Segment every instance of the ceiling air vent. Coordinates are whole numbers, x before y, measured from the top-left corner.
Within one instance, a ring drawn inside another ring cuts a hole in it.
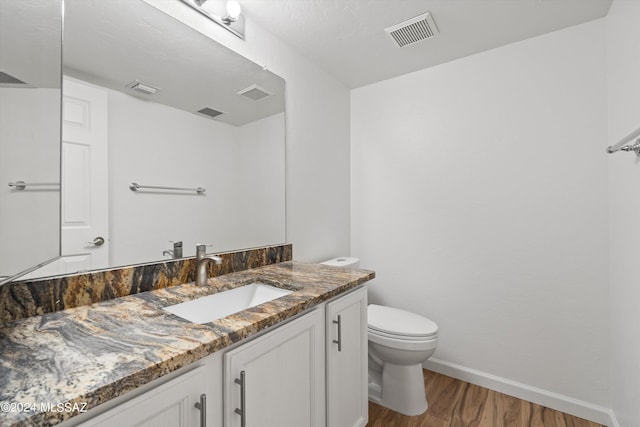
[[[258,101],[266,98],[273,95],[265,89],[255,84],[250,86],[235,93],[238,95],[243,96],[250,99],[254,101]]]
[[[26,85],[26,83],[6,73],[7,72],[0,71],[0,85]]]
[[[404,47],[439,35],[439,31],[430,12],[425,13],[396,25],[385,29],[385,30],[396,43],[400,47]]]
[[[155,95],[159,90],[159,88],[149,84],[141,82],[137,80],[133,80],[126,85],[126,87],[141,93],[148,95]]]
[[[206,107],[199,110],[195,113],[209,118],[214,118],[224,113],[209,107]]]

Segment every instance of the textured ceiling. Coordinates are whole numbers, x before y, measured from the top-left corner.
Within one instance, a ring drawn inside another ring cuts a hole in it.
[[[284,82],[281,78],[217,43],[141,1],[125,0],[92,1],[82,0],[65,0],[65,10],[63,63],[65,74],[151,101],[160,103],[191,112],[207,107],[223,112],[215,120],[238,126],[282,112],[284,108]],[[253,101],[237,95],[236,92],[256,84],[274,95],[259,101]],[[154,95],[141,95],[125,87],[133,79],[161,89]]]
[[[247,38],[251,37],[251,21],[255,21],[352,89],[514,42],[606,16],[612,0],[241,0],[243,12],[248,17]],[[204,97],[203,86],[219,88],[209,93],[219,99],[226,88],[240,89],[256,79],[236,70],[231,73],[242,81],[230,84],[217,77],[222,63],[232,67],[240,56],[232,55],[222,61],[211,54],[204,57],[200,52],[211,49],[202,46],[212,42],[182,25],[170,22],[140,1],[124,0],[92,1],[68,0],[65,48],[65,68],[106,80],[99,83],[122,90],[123,85],[134,79],[148,81],[164,89],[156,100],[167,97],[167,103],[191,111],[207,106],[216,107],[219,103],[214,99]],[[23,14],[33,21],[35,11],[45,11],[44,5],[50,6],[47,16],[57,16],[56,2],[41,0],[22,2],[15,0],[0,0],[0,53],[0,68],[33,85],[49,87],[58,85],[59,81],[47,82],[45,76],[29,75],[29,70],[45,69],[33,66],[34,62],[42,63],[45,57],[26,53],[43,50],[32,39],[58,44],[60,38],[42,35],[59,28],[60,20],[37,24],[38,31],[30,31],[23,23]],[[397,47],[383,29],[430,10],[441,33],[438,37],[403,48]],[[246,111],[234,91],[225,96],[238,105],[237,111]],[[8,36],[12,27],[27,30],[21,37]],[[231,113],[223,119],[238,124],[251,118],[234,119]],[[171,93],[175,80],[185,89]],[[194,64],[197,68],[183,68],[182,64]],[[257,73],[259,81],[262,73],[259,69],[248,74]]]
[[[241,0],[243,13],[351,88],[362,86],[518,41],[599,18],[607,14],[612,0]],[[430,10],[441,33],[438,37],[398,49],[383,29],[420,14]],[[248,38],[251,27],[247,27]]]
[[[26,83],[27,87],[60,88],[60,79],[58,73],[61,62],[61,50],[60,46],[62,22],[61,13],[62,9],[60,1],[44,0],[17,1],[12,0],[0,0],[0,70]]]

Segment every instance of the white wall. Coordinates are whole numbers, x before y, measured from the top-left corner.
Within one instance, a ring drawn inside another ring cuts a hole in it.
[[[349,116],[349,92],[347,88],[307,59],[259,26],[248,17],[246,21],[246,40],[241,40],[179,2],[171,2],[160,0],[144,0],[148,3],[179,18],[204,34],[286,79],[286,168],[287,241],[293,244],[295,259],[303,261],[319,261],[350,253]]]
[[[640,336],[638,332],[640,323],[640,270],[637,265],[637,257],[640,252],[640,193],[637,186],[640,181],[640,161],[635,155],[627,153],[618,153],[608,156],[609,176],[610,271],[612,374],[612,405],[621,426],[640,426]],[[606,19],[607,35],[608,113],[608,142],[613,144],[640,126],[640,44],[640,28],[636,25],[640,14],[640,2],[615,0]]]
[[[285,242],[284,155],[284,114],[279,114],[237,127],[108,89],[109,99],[109,154],[110,264],[115,266],[161,259],[164,250],[173,248],[169,240],[183,241],[184,256],[194,256],[196,243],[213,243],[211,250],[217,252]],[[205,195],[129,191],[131,181],[142,185],[188,187],[205,187]]]
[[[598,20],[351,91],[352,254],[362,259],[362,267],[376,269],[377,278],[370,287],[370,300],[413,311],[437,321],[441,330],[436,359],[609,408],[608,290],[606,130],[606,109],[604,23]]]
[[[36,183],[59,183],[60,99],[60,89],[42,88],[0,88],[0,276],[10,276],[59,255],[60,240],[60,196],[59,187],[30,187],[20,192],[8,186],[9,182],[22,181]]]

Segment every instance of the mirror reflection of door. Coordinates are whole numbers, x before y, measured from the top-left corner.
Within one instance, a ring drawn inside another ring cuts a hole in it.
[[[108,184],[108,98],[106,90],[65,77],[63,81],[63,94],[61,200],[61,270],[72,272],[92,269],[107,268],[109,264]]]

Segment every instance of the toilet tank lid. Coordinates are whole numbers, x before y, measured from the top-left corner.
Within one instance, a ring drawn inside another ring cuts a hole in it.
[[[368,327],[373,330],[377,330],[386,333],[400,336],[423,337],[428,337],[437,334],[438,330],[437,324],[431,320],[417,314],[390,307],[370,304],[367,311],[368,317]]]
[[[359,264],[359,259],[355,257],[340,257],[332,259],[323,262],[320,264],[339,267],[358,268]]]

